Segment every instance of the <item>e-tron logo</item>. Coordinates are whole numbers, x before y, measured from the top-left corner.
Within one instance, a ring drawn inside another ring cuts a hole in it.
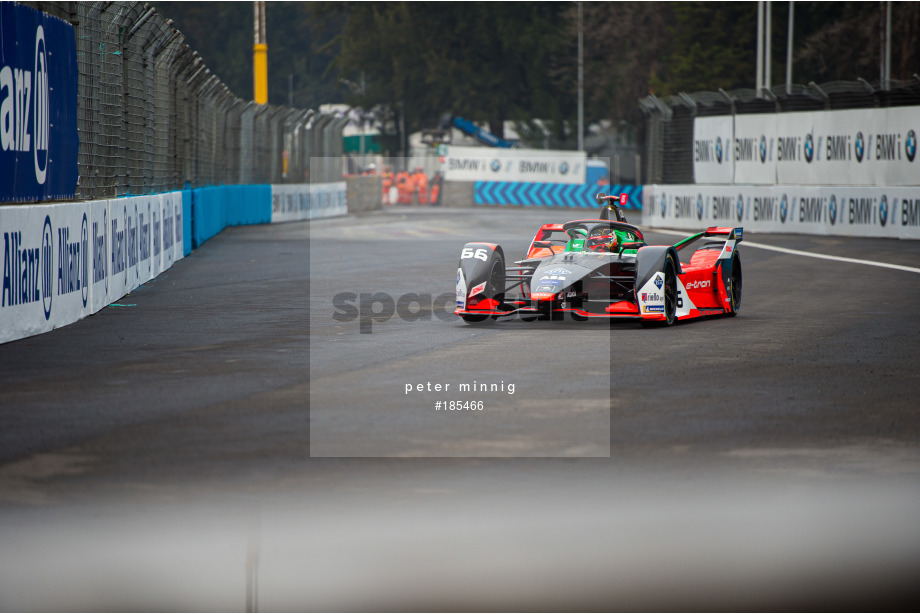
[[[887,222],[888,214],[888,203],[886,195],[882,195],[879,206],[879,219],[881,226],[885,226]]]
[[[805,136],[804,153],[806,162],[810,163],[813,159],[814,154],[814,150],[813,135],[810,133]]]
[[[837,208],[836,197],[832,194],[830,198],[829,208],[829,212],[830,222],[833,226],[836,222],[837,212]]]
[[[759,148],[761,161],[764,164],[766,160],[767,152],[766,139],[764,135],[762,135]]]
[[[41,261],[41,286],[42,300],[45,319],[49,320],[51,314],[53,286],[53,234],[51,225],[50,216],[46,216],[42,234],[42,241],[40,261]]]
[[[905,151],[908,161],[913,162],[916,154],[917,140],[915,131],[911,129],[907,134],[905,145]]]
[[[49,100],[49,85],[47,55],[43,27],[39,25],[36,32],[34,78],[34,108],[33,112],[35,131],[34,165],[37,184],[44,184],[46,180],[48,161],[48,153],[50,126]]]
[[[737,218],[739,222],[742,221],[744,209],[743,195],[739,194],[737,202]]]
[[[858,132],[856,138],[855,149],[857,161],[861,163],[864,155],[865,149],[864,138],[862,132]]]
[[[785,223],[787,217],[788,209],[788,202],[787,195],[783,194],[780,205],[780,212],[781,222]]]
[[[717,137],[716,140],[715,147],[717,163],[721,164],[723,155],[723,149],[721,137]]]

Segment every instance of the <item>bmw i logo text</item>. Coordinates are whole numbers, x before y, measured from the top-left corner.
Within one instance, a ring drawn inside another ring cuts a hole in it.
[[[766,141],[765,136],[762,135],[760,142],[760,154],[761,162],[763,163],[766,161],[767,151]]]
[[[781,222],[785,223],[787,217],[788,209],[788,205],[787,196],[788,195],[784,194],[781,200],[780,207],[780,212]]]
[[[662,218],[666,217],[666,195],[662,193],[660,201],[661,216]]]
[[[888,203],[886,195],[882,195],[879,206],[879,218],[881,226],[885,226],[887,222],[888,212]]]
[[[864,155],[865,147],[863,134],[862,132],[858,132],[856,137],[855,150],[858,163],[862,161]]]
[[[917,143],[916,134],[914,130],[908,130],[905,146],[905,151],[908,161],[913,162],[916,154],[916,149]]]
[[[568,172],[569,168],[567,163],[563,161],[560,165],[559,170],[560,168],[560,173],[564,175]]]
[[[813,135],[809,133],[805,138],[804,149],[804,153],[806,162],[810,163],[812,161],[814,154],[814,150]]]
[[[742,221],[744,208],[743,195],[739,194],[737,202],[737,217],[739,222]]]
[[[495,159],[491,162],[490,166],[493,172],[498,172],[501,168],[501,164],[499,160]]]
[[[702,220],[703,210],[703,203],[701,194],[698,194],[697,205],[697,211],[698,219]]]
[[[721,164],[722,160],[723,153],[722,142],[721,137],[717,137],[716,140],[715,147],[717,163]]]
[[[837,211],[837,207],[836,198],[833,194],[830,198],[829,209],[830,222],[832,226],[836,223]]]

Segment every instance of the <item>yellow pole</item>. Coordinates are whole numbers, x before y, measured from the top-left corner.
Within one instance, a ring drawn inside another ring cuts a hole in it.
[[[255,1],[254,6],[254,35],[253,60],[254,90],[254,101],[259,104],[266,104],[268,100],[267,69],[267,46],[265,29],[265,10],[264,1]]]
[[[256,44],[253,49],[254,75],[254,101],[259,104],[264,104],[268,102],[267,67],[267,44]]]

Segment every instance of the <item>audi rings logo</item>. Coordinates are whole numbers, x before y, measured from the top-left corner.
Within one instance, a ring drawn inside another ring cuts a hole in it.
[[[743,195],[739,194],[737,202],[737,218],[739,222],[742,221],[744,209]]]
[[[833,225],[836,223],[837,213],[837,206],[836,197],[832,194],[830,198],[829,209],[829,217],[831,225]]]
[[[43,27],[39,24],[36,34],[34,74],[34,107],[33,112],[35,131],[34,166],[37,183],[43,185],[46,181],[48,162],[48,153],[50,126],[49,97],[49,84],[47,55]]]
[[[856,136],[855,150],[857,161],[860,162],[862,161],[865,151],[864,137],[862,132],[858,132]]]
[[[46,215],[43,228],[40,260],[41,264],[41,291],[44,314],[46,321],[50,318],[52,305],[53,279],[53,234],[50,217]]]
[[[888,201],[886,195],[882,195],[880,200],[879,209],[879,220],[882,227],[886,225],[888,217]]]
[[[786,194],[783,194],[780,205],[780,218],[782,223],[786,222],[788,211],[788,199]]]
[[[810,163],[813,159],[814,155],[814,148],[813,135],[810,133],[805,136],[804,151],[806,162]]]
[[[716,140],[715,147],[717,163],[721,164],[723,156],[723,147],[721,137],[717,137]]]
[[[905,144],[905,153],[908,161],[913,162],[916,154],[917,140],[915,131],[912,129],[908,131]]]

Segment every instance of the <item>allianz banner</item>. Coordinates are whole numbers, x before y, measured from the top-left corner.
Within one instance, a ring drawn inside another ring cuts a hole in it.
[[[77,128],[77,99],[78,75],[74,29],[70,24],[25,6],[9,2],[0,2],[0,202],[66,199],[74,197],[77,180],[78,133]]]
[[[445,180],[454,181],[474,181],[583,184],[586,179],[586,152],[522,149],[510,149],[474,147],[442,146],[439,150],[440,171]]]
[[[50,331],[97,312],[167,269],[184,256],[182,192],[97,201],[34,205],[0,206],[0,256],[2,260],[0,279],[0,343]]]

